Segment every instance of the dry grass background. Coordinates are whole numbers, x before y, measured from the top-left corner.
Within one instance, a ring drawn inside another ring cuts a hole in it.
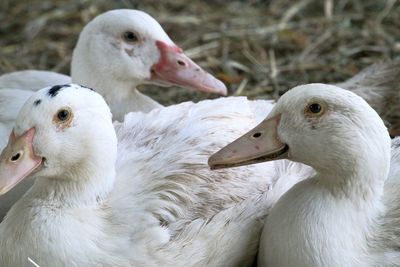
[[[25,69],[51,70],[68,74],[72,51],[82,27],[98,14],[111,9],[122,8],[140,9],[150,14],[157,19],[172,38],[193,59],[228,84],[230,94],[264,98],[276,97],[294,85],[311,82],[324,82],[331,83],[343,81],[372,63],[390,59],[400,59],[400,4],[398,0],[308,0],[294,1],[288,0],[210,1],[164,0],[76,1],[60,0],[44,1],[0,0],[0,73]],[[213,96],[176,89],[148,87],[142,89],[163,104],[168,104],[193,99],[200,99]]]

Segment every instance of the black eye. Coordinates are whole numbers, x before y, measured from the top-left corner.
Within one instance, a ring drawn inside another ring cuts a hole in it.
[[[68,120],[70,116],[70,112],[69,111],[65,109],[61,109],[59,112],[58,110],[57,117],[60,121],[64,121]]]
[[[11,161],[15,162],[16,161],[20,158],[21,154],[19,151],[18,153],[14,155],[11,157]]]
[[[138,38],[136,34],[130,31],[128,31],[124,33],[123,36],[124,39],[129,42],[137,42],[138,40]]]
[[[310,104],[308,107],[309,111],[312,113],[317,114],[321,112],[322,110],[322,109],[321,105],[320,105],[316,103],[312,103],[314,104]]]

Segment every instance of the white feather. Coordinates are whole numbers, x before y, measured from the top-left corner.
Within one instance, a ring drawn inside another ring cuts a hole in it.
[[[26,103],[17,120],[16,136],[34,126],[37,132],[34,141],[34,150],[46,159],[46,167],[36,173],[36,183],[21,200],[17,202],[0,225],[0,262],[2,266],[25,266],[29,257],[42,266],[251,266],[257,252],[257,246],[263,219],[273,204],[286,188],[275,186],[280,172],[275,162],[229,170],[212,171],[208,168],[207,159],[211,154],[255,125],[255,118],[246,98],[225,98],[203,101],[197,104],[185,103],[152,111],[147,114],[131,113],[126,116],[124,122],[115,124],[119,141],[117,150],[109,113],[98,95],[86,89],[74,86],[62,89],[54,98],[47,97],[48,88],[38,92]],[[52,128],[53,113],[67,104],[75,114],[72,126],[60,132]],[[35,108],[33,102],[39,98],[43,101]]]
[[[377,114],[364,100],[349,92],[336,87],[320,84],[311,84],[294,88],[278,101],[270,116],[281,114],[281,119],[278,127],[279,139],[289,146],[289,159],[311,165],[317,173],[310,173],[307,179],[298,183],[280,198],[269,214],[262,234],[258,262],[262,266],[398,266],[400,259],[400,234],[398,230],[400,226],[399,186],[396,167],[389,172],[390,161],[397,162],[397,152],[396,141],[393,145],[391,160],[390,139],[386,128]],[[307,116],[304,111],[310,103],[318,103],[324,106],[324,113],[320,116]]]

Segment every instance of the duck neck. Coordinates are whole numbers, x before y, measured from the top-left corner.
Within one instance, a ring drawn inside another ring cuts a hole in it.
[[[44,168],[40,171],[30,193],[31,197],[52,203],[58,206],[70,206],[89,205],[100,202],[104,199],[106,199],[113,188],[115,177],[115,166],[117,154],[117,139],[110,120],[106,119],[107,127],[103,127],[102,131],[98,131],[94,142],[88,140],[85,145],[85,149],[81,151],[78,158],[75,158],[73,162],[66,161],[66,165],[60,168],[60,164],[63,164],[62,159],[55,157],[45,164]],[[88,123],[87,127],[96,127],[93,125],[99,125],[99,121],[93,121]],[[61,174],[55,175],[51,172],[56,172]]]
[[[318,174],[315,178],[318,184],[322,186],[327,190],[331,192],[336,199],[347,199],[358,207],[365,205],[370,205],[372,203],[380,202],[383,191],[384,183],[388,175],[390,158],[389,159],[390,154],[385,156],[369,155],[364,158],[365,152],[359,151],[361,157],[337,164],[335,168],[321,169],[316,169]]]
[[[139,92],[136,87],[142,83],[141,81],[123,80],[108,78],[90,71],[80,68],[75,71],[73,67],[72,76],[72,82],[80,84],[92,88],[104,97],[110,107],[114,120],[123,121],[124,115],[130,112],[148,112],[153,109],[161,107],[163,106],[149,97]]]
[[[125,114],[132,112],[142,112],[146,113],[156,108],[162,107],[163,106],[149,97],[141,93],[132,85],[122,82],[117,85],[111,86],[104,83],[100,88],[100,86],[94,87],[98,89],[100,94],[102,94],[109,105],[113,116],[113,120],[123,121]],[[118,92],[114,91],[116,87]]]
[[[101,205],[108,197],[113,187],[115,176],[115,168],[98,168],[98,164],[95,168],[91,168],[95,166],[85,166],[87,167],[76,166],[81,170],[78,172],[72,170],[65,173],[63,177],[37,177],[29,196],[51,204],[51,206],[64,207],[94,206]]]
[[[389,168],[390,145],[384,154],[376,152],[372,155],[359,150],[353,153],[367,156],[354,160],[348,160],[341,162],[341,159],[329,162],[330,168],[315,168],[318,174],[312,178],[303,181],[297,184],[281,197],[268,216],[264,230],[265,236],[262,242],[260,251],[264,254],[261,258],[269,259],[271,266],[278,266],[284,262],[283,266],[343,266],[347,265],[356,266],[366,266],[361,263],[366,261],[365,253],[368,249],[368,240],[371,236],[377,219],[383,212],[382,200],[383,185]],[[276,244],[273,249],[268,246],[272,243]],[[297,252],[290,256],[291,251]]]

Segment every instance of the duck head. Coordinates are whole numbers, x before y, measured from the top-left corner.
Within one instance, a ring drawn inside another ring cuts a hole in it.
[[[73,84],[54,86],[40,90],[31,96],[24,105],[18,115],[15,126],[11,134],[7,145],[0,155],[0,195],[7,192],[28,176],[42,177],[54,179],[77,179],[81,177],[76,170],[88,171],[91,165],[115,166],[117,140],[112,123],[110,110],[101,96],[88,88]]]
[[[289,91],[281,97],[267,118],[252,130],[216,153],[209,158],[209,164],[212,169],[232,167],[285,158],[306,164],[319,171],[338,173],[342,171],[348,171],[362,163],[382,162],[386,165],[390,157],[390,139],[386,128],[377,113],[361,98],[350,92],[332,85],[318,84],[309,84],[296,87]]]
[[[91,81],[107,82],[112,81],[130,84],[132,89],[138,85],[146,83],[168,86],[174,85],[206,92],[211,92],[226,95],[227,89],[223,83],[205,71],[188,57],[183,52],[169,37],[157,21],[149,15],[141,11],[135,10],[122,9],[109,11],[98,16],[85,26],[81,33],[73,55],[71,74],[72,73],[73,81],[100,89],[96,84],[90,84]]]

